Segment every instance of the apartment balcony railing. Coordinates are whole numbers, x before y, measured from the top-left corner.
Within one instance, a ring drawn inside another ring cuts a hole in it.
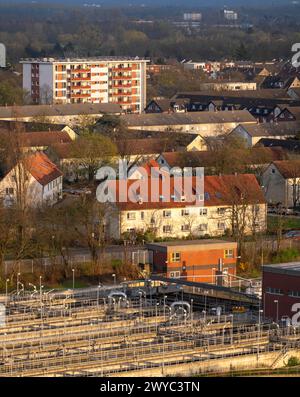
[[[71,81],[90,81],[90,76],[88,77],[80,77],[76,76],[78,77],[73,77],[72,76]]]
[[[115,88],[131,88],[132,86],[131,82],[130,84],[121,84],[113,85],[110,87]]]
[[[91,86],[89,85],[79,85],[81,86],[76,85],[72,85],[71,88],[73,90],[84,90],[91,89]]]
[[[119,72],[132,71],[132,68],[130,67],[123,67],[125,68],[119,67],[115,67],[111,69],[115,72]]]
[[[90,71],[90,69],[89,68],[83,69],[85,68],[78,68],[80,69],[75,69],[71,70],[72,75],[73,74],[80,73],[89,73]]]
[[[84,94],[80,93],[78,94],[71,94],[71,98],[86,98],[90,97],[90,94]]]
[[[132,76],[131,78],[131,75],[129,76],[125,76],[121,75],[123,76],[113,75],[111,76],[113,80],[131,80]]]

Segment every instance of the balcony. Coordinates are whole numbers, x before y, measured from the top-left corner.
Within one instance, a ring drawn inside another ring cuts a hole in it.
[[[131,74],[130,76],[123,76],[113,75],[111,78],[114,80],[131,80],[132,76],[131,78]]]
[[[122,92],[118,92],[120,93],[112,93],[110,94],[114,97],[127,96],[131,96],[131,92],[126,92],[128,93]]]
[[[73,77],[72,76],[71,81],[90,81],[90,76],[88,77]]]
[[[127,88],[131,88],[132,86],[131,82],[130,84],[124,84],[112,85],[111,88],[120,88],[122,89],[125,88],[123,89]]]
[[[84,69],[78,68],[80,69],[72,69],[71,72],[72,74],[79,73],[88,73],[90,72],[90,68]]]
[[[72,85],[71,88],[73,90],[86,90],[91,89],[91,86],[89,85],[78,85],[80,86],[76,85]]]
[[[78,94],[71,94],[71,98],[89,98],[90,96],[90,94],[86,94],[80,93]]]
[[[125,68],[119,67],[114,67],[113,66],[112,71],[117,72],[133,71],[132,70],[132,68],[130,67],[123,67]]]

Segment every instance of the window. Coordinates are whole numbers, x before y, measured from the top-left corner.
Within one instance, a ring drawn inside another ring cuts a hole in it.
[[[164,210],[163,213],[163,217],[166,218],[171,218],[171,211],[169,210]]]
[[[289,291],[288,295],[291,297],[300,298],[300,291]]]
[[[144,220],[144,211],[142,211],[141,214],[141,220]]]
[[[225,223],[223,222],[218,222],[218,229],[221,230],[225,230]]]
[[[171,255],[171,262],[180,262],[181,260],[181,256],[180,252],[173,252]]]
[[[6,188],[6,195],[13,195],[14,193],[14,189],[12,188]]]
[[[170,225],[167,225],[163,226],[163,232],[166,233],[170,233],[172,231],[172,227]]]
[[[182,216],[188,216],[189,214],[189,210],[187,209],[183,209],[181,212]]]
[[[234,250],[232,249],[225,249],[224,252],[224,258],[233,258],[234,256]]]
[[[199,226],[199,230],[202,231],[207,231],[208,229],[208,224],[200,224]]]
[[[180,278],[180,271],[172,271],[174,272],[170,272],[170,278]]]
[[[268,287],[266,290],[267,293],[270,294],[279,295],[283,295],[283,291],[281,289],[277,288]]]
[[[217,208],[217,211],[218,215],[224,215],[225,213],[225,208]]]
[[[207,214],[207,209],[205,208],[200,208],[199,215],[202,216],[206,216]]]
[[[185,232],[189,232],[190,230],[190,228],[188,224],[183,225],[181,227],[181,231]]]
[[[127,213],[127,219],[130,220],[135,220],[136,218],[136,213],[134,212],[129,212],[131,213]]]

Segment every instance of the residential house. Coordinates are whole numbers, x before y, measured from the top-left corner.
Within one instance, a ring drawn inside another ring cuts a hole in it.
[[[32,122],[49,124],[66,124],[71,127],[74,125],[80,125],[85,118],[89,118],[92,122],[100,118],[105,114],[121,115],[122,111],[121,108],[118,104],[110,103],[100,103],[98,104],[82,103],[80,104],[68,104],[46,105],[36,105],[14,106],[10,106],[0,107],[0,120],[7,121]]]
[[[288,90],[288,94],[292,99],[297,100],[299,101],[300,99],[300,88],[291,88]]]
[[[155,98],[157,99],[152,99],[147,105],[145,109],[145,113],[155,113],[186,112],[187,110],[188,100],[180,99],[176,100],[172,100],[164,98]]]
[[[254,124],[250,125],[240,124],[230,132],[229,136],[235,136],[239,137],[244,140],[246,145],[249,147],[256,145],[260,139],[265,138],[281,139],[294,138],[296,134],[300,132],[300,122],[292,121],[291,122],[271,123]]]
[[[52,205],[58,202],[62,197],[62,173],[54,163],[49,159],[45,153],[41,152],[37,152],[26,155],[22,161],[17,164],[4,176],[0,182],[0,195],[5,205],[8,206],[12,205],[21,201],[27,203],[28,206],[36,207],[44,205]]]
[[[277,115],[276,120],[276,121],[280,122],[289,121],[299,121],[300,123],[300,107],[298,106],[288,106],[290,107],[286,107]]]
[[[187,133],[199,134],[203,137],[219,135],[229,132],[239,124],[253,124],[256,122],[253,116],[246,110],[234,111],[230,112],[226,111],[222,112],[200,112],[160,114],[139,114],[141,115],[130,114],[121,116],[121,119],[125,122],[129,129],[139,129],[149,131],[153,130],[158,131],[173,131]]]
[[[269,204],[276,205],[280,204],[284,207],[292,207],[300,204],[300,160],[284,160],[282,161],[274,161],[267,167],[262,176],[262,182],[266,200]]]
[[[244,234],[250,234],[254,231],[264,231],[266,227],[266,205],[263,193],[254,175],[250,174],[241,174],[239,175],[205,176],[204,180],[203,195],[199,193],[199,202],[194,198],[189,199],[177,185],[177,178],[170,178],[170,189],[169,194],[165,192],[166,186],[169,181],[165,176],[157,176],[157,184],[152,184],[150,179],[137,181],[131,180],[125,181],[107,181],[99,185],[99,191],[106,191],[108,186],[115,191],[115,197],[111,205],[112,209],[106,223],[106,231],[108,236],[115,239],[119,239],[126,234],[134,235],[138,232],[152,231],[159,238],[185,238],[192,235],[196,237],[211,236],[218,236],[231,233],[233,224],[236,229],[244,224]],[[191,181],[195,195],[197,179],[193,177]],[[132,199],[128,199],[130,191]]]
[[[200,83],[199,87],[201,91],[202,90],[225,91],[232,91],[251,90],[256,90],[257,88],[257,83],[252,81],[233,81],[215,80],[217,81]]]
[[[261,138],[256,145],[257,147],[274,148],[280,148],[284,150],[287,154],[296,154],[296,155],[300,154],[300,142],[299,140],[291,139],[281,139],[265,138]]]

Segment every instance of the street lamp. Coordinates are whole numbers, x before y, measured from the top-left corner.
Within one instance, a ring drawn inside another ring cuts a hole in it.
[[[19,293],[19,278],[21,274],[22,273],[17,273],[17,296]]]
[[[72,272],[73,286],[73,290],[74,292],[75,284],[75,270],[76,269],[72,268]]]
[[[166,312],[166,301],[167,297],[165,294],[164,299],[164,320],[165,322]]]
[[[259,358],[259,352],[260,354],[259,347],[259,342],[261,335],[261,315],[263,312],[262,308],[261,310],[260,308],[258,313],[259,315],[259,322],[258,337],[258,343],[257,352]]]
[[[116,274],[114,274],[116,273],[112,274],[113,280],[114,278],[114,285],[116,285]]]
[[[278,311],[279,307],[278,308],[279,304],[279,301],[278,300],[274,300],[274,302],[276,305],[276,321],[278,324],[279,316],[279,309]]]
[[[8,284],[10,280],[8,279],[6,279],[6,305],[8,302]]]
[[[97,288],[97,307],[99,307],[99,295],[101,286],[100,282]]]
[[[204,309],[206,313],[207,309],[207,296],[209,293],[209,291],[207,290],[204,291],[205,299],[205,309]]]

